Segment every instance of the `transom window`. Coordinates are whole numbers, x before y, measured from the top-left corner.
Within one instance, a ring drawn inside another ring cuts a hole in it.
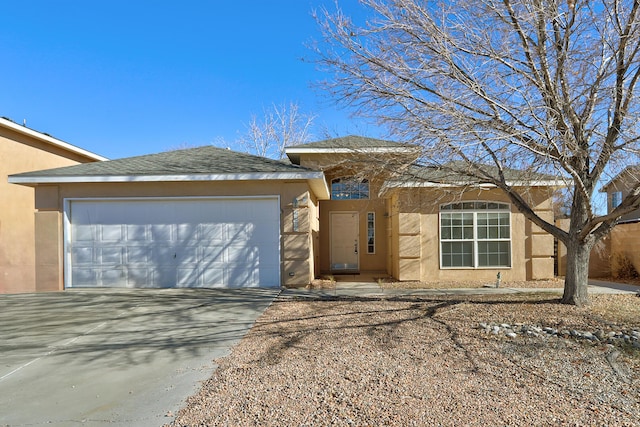
[[[339,178],[331,180],[331,199],[337,200],[369,199],[369,181],[365,179],[345,178]]]
[[[440,225],[441,267],[446,268],[476,268],[511,267],[510,214],[510,208],[508,204],[494,202],[474,201],[442,205],[440,209]]]

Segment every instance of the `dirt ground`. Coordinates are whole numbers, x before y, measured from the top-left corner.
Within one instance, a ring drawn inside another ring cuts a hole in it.
[[[219,368],[170,425],[177,426],[324,426],[328,425],[451,426],[553,426],[640,426],[640,350],[624,340],[611,344],[604,341],[579,339],[572,336],[489,333],[480,324],[508,324],[515,328],[534,327],[625,334],[640,331],[640,299],[634,295],[595,295],[590,306],[581,308],[558,304],[557,296],[521,294],[465,297],[332,298],[311,300],[279,299],[261,316],[254,327],[228,357],[218,360]]]

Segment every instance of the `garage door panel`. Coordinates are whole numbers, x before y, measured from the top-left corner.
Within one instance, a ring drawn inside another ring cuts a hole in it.
[[[99,261],[98,261],[101,265],[110,264],[115,265],[119,265],[123,264],[123,248],[119,247],[105,247],[98,249],[98,255]]]
[[[245,242],[250,240],[253,233],[253,224],[231,223],[227,225],[227,241]]]
[[[177,287],[200,287],[201,281],[199,268],[177,268]]]
[[[92,268],[85,268],[77,267],[73,269],[72,276],[73,282],[75,286],[82,287],[94,287],[98,286],[98,281],[97,272]]]
[[[177,283],[176,276],[176,269],[171,267],[160,267],[152,269],[152,281],[149,287],[166,288],[171,288],[176,287]]]
[[[199,227],[200,237],[203,241],[216,242],[222,242],[224,239],[224,228],[223,224],[200,224]]]
[[[147,228],[145,225],[135,224],[130,224],[126,226],[126,241],[134,241],[145,242],[149,239],[147,233]]]
[[[151,226],[151,240],[155,242],[171,242],[173,239],[173,234],[172,232],[173,226],[169,224],[155,224]]]
[[[103,269],[100,273],[100,281],[102,285],[113,283],[120,287],[125,285],[127,277],[126,276],[126,272],[121,267],[117,269]]]
[[[94,252],[93,247],[85,247],[77,246],[72,249],[72,256],[75,261],[76,265],[90,265],[94,263]]]
[[[230,287],[259,286],[278,287],[280,283],[279,239],[280,233],[279,206],[275,198],[261,199],[123,200],[89,201],[72,201],[70,205],[70,248],[71,286],[176,287]]]
[[[217,265],[211,265],[203,269],[202,274],[202,282],[204,287],[225,287],[225,268],[224,264],[220,263]]]
[[[122,227],[120,224],[114,225],[110,224],[108,225],[103,225],[100,227],[101,233],[101,237],[100,235],[102,241],[119,242],[124,240],[123,235]]]
[[[257,260],[257,249],[253,247],[242,246],[237,244],[235,244],[227,248],[226,253],[227,253],[226,260],[227,262],[234,263],[242,262],[247,263],[252,263]]]
[[[149,270],[146,268],[127,268],[127,279],[126,283],[127,287],[131,288],[144,287],[151,287],[150,283],[150,279]]]
[[[140,264],[144,265],[148,264],[150,260],[149,251],[147,247],[143,246],[127,246],[126,251],[126,256],[127,264],[131,265]]]
[[[221,262],[225,262],[226,260],[225,254],[225,250],[224,246],[220,245],[218,246],[206,246],[202,248],[202,262],[207,263]]]
[[[259,283],[258,281],[259,277],[255,273],[254,269],[251,268],[251,266],[244,264],[231,264],[227,270],[227,283],[231,284],[238,283],[243,283],[245,287],[257,287]]]
[[[91,241],[95,240],[96,236],[95,227],[91,225],[86,225],[80,224],[75,226],[74,232],[74,239],[79,242],[84,241]]]

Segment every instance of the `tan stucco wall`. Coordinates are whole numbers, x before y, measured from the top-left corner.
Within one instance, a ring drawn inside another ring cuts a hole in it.
[[[391,229],[393,253],[396,258],[392,260],[392,274],[400,280],[419,280],[428,282],[465,280],[494,282],[499,271],[503,281],[546,279],[554,276],[553,238],[529,221],[512,206],[511,213],[511,235],[512,267],[506,268],[451,269],[440,268],[439,217],[439,205],[446,203],[463,200],[483,200],[510,203],[506,195],[497,189],[467,192],[448,196],[440,191],[432,189],[413,189],[397,191],[393,200],[391,212]],[[552,220],[553,216],[549,192],[545,189],[537,190],[533,189],[529,192],[535,210],[542,217]]]
[[[63,228],[62,219],[64,198],[169,197],[232,196],[280,196],[281,218],[281,257],[282,261],[281,276],[282,284],[286,286],[303,286],[309,284],[314,274],[314,250],[313,239],[317,229],[317,222],[314,218],[317,214],[316,198],[309,194],[307,181],[242,181],[228,182],[215,182],[109,183],[73,184],[40,186],[36,188],[36,221],[42,223],[37,238],[42,245],[51,248],[57,248],[57,263],[47,254],[37,257],[36,264],[39,291],[62,290],[64,285],[63,266]],[[298,231],[293,230],[293,210],[298,210]]]
[[[613,233],[600,240],[592,250],[590,254],[589,273],[589,278],[599,278],[612,276],[612,241]],[[558,242],[557,255],[557,268],[558,276],[565,276],[566,272],[567,252],[566,247],[562,242]],[[556,220],[556,226],[566,231],[569,229],[569,218],[564,218]],[[619,225],[614,229],[616,236],[624,236],[625,227]],[[631,240],[633,246],[633,242],[634,236]],[[620,247],[616,245],[618,251]],[[639,233],[636,238],[640,237]]]
[[[42,226],[34,221],[34,188],[8,183],[8,176],[13,174],[78,164],[94,160],[50,145],[10,129],[0,127],[0,198],[2,205],[0,212],[0,293],[32,292],[36,290],[36,271],[35,266],[36,252],[41,251],[40,242],[35,239],[36,226]]]
[[[640,245],[637,243],[640,242],[640,223],[635,223],[619,224],[612,230],[610,238],[610,261],[611,275],[618,278],[619,272],[619,267],[620,257],[628,259],[634,267],[637,272],[640,272]]]

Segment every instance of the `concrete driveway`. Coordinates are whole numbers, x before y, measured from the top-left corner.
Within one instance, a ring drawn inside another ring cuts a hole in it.
[[[0,295],[0,425],[71,425],[75,424],[121,426],[158,426],[173,421],[172,416],[212,373],[215,368],[213,359],[228,354],[229,348],[247,332],[277,294],[278,290],[253,289],[233,290],[148,290],[112,290],[70,291],[48,294]]]

